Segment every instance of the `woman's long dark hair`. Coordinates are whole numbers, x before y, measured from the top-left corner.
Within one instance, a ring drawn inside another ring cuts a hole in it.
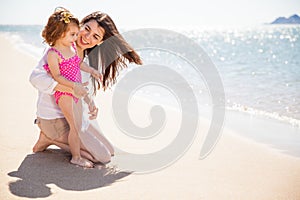
[[[105,31],[103,38],[103,43],[92,48],[86,50],[85,52],[88,56],[90,66],[98,70],[102,71],[103,77],[102,86],[104,90],[112,85],[116,82],[116,78],[120,70],[127,67],[127,62],[131,63],[135,63],[141,65],[142,63],[140,56],[136,53],[134,49],[130,46],[120,34],[112,19],[106,14],[98,11],[89,15],[82,19],[81,24],[82,25],[92,20],[96,20],[99,26],[103,28]],[[93,79],[94,87],[94,94],[97,87],[99,90],[100,86],[98,83],[98,88],[96,85],[95,79]]]

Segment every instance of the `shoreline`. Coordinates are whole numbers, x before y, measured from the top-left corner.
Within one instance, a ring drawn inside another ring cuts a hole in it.
[[[2,152],[0,159],[0,199],[23,199],[32,198],[55,199],[64,199],[69,198],[84,199],[97,197],[107,199],[196,199],[300,199],[299,187],[300,183],[300,158],[281,153],[262,143],[256,142],[240,135],[245,130],[233,131],[225,127],[220,139],[211,154],[203,160],[199,160],[199,154],[205,133],[209,126],[209,122],[201,118],[197,134],[188,150],[174,163],[158,171],[151,173],[139,174],[131,173],[121,168],[113,172],[102,169],[95,169],[87,170],[69,164],[69,154],[52,148],[44,152],[33,154],[31,149],[38,136],[38,128],[33,124],[36,108],[37,92],[29,83],[28,78],[30,73],[37,61],[31,57],[23,54],[14,48],[9,41],[0,36],[1,48],[3,55],[3,66],[9,66],[1,68],[1,88],[5,95],[1,102],[1,109],[4,114],[1,117],[2,128],[0,134],[0,148]],[[119,130],[111,116],[111,93],[107,92],[98,94],[99,99],[97,103],[100,109],[98,121],[106,136],[118,147],[141,153],[154,151],[167,145],[169,140],[173,138],[180,119],[174,110],[166,108],[168,119],[164,129],[165,133],[158,136],[149,141],[141,141],[131,140],[118,134]],[[144,125],[149,124],[149,111],[144,109],[151,107],[148,103],[136,101],[130,112],[134,122]],[[116,154],[111,164],[118,167],[118,160],[126,157],[126,155]]]
[[[300,129],[298,126],[294,126],[289,123],[285,121],[281,121],[273,118],[269,118],[265,116],[256,115],[252,115],[248,113],[244,113],[239,111],[232,111],[230,110],[226,112],[226,118],[225,127],[242,136],[258,143],[266,145],[275,150],[282,153],[300,158],[300,149],[299,145],[300,141]]]

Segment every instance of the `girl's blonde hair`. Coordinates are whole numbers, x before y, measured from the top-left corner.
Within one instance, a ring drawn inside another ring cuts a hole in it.
[[[42,37],[44,38],[44,42],[48,43],[50,46],[54,46],[57,40],[63,36],[68,30],[68,25],[72,23],[78,26],[79,28],[79,20],[72,15],[69,11],[63,8],[59,7],[55,11],[49,18],[47,23],[42,32]]]

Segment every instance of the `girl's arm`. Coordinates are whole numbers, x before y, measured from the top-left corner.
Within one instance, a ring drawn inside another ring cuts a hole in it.
[[[80,66],[81,70],[91,74],[94,78],[99,79],[103,78],[102,77],[101,73],[97,70],[91,67],[84,62],[81,62]]]
[[[98,109],[95,104],[94,100],[92,99],[90,95],[87,95],[82,99],[87,103],[88,107],[90,116],[89,119],[92,120],[97,118],[98,113]],[[85,62],[81,62],[80,66],[81,70],[86,72],[89,73],[96,78],[101,79],[102,79],[102,74],[100,73],[95,69],[91,67],[87,64]]]
[[[88,95],[87,95],[82,99],[87,103],[88,107],[90,116],[89,119],[91,120],[96,119],[96,118],[98,114],[98,109],[95,104],[94,100]]]
[[[75,82],[68,80],[64,77],[61,74],[59,68],[59,59],[56,53],[52,51],[49,51],[48,54],[47,59],[50,71],[52,75],[54,80],[63,85],[69,87],[73,89],[75,85]]]
[[[87,93],[87,89],[86,91],[85,87],[89,83],[80,84],[76,84],[74,88],[73,89],[69,87],[63,85],[54,80],[50,73],[47,73],[43,66],[47,63],[47,53],[45,53],[35,68],[31,72],[29,80],[32,85],[41,92],[44,93],[51,95],[56,91],[67,92],[71,93],[77,97],[81,97],[86,95]]]
[[[86,95],[87,95],[87,91],[85,87],[89,83],[79,84],[75,84],[75,86],[73,89],[64,85],[60,84],[54,80],[50,73],[47,73],[43,66],[46,62],[47,61],[43,62],[40,62],[36,67],[31,73],[29,80],[32,85],[41,92],[44,93],[51,95],[56,91],[66,92],[71,93],[75,96],[78,97],[82,97]]]

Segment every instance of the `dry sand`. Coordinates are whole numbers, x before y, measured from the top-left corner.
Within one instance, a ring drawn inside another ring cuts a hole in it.
[[[152,173],[135,174],[118,167],[118,159],[125,155],[117,153],[111,165],[116,165],[117,171],[111,168],[103,169],[85,169],[69,164],[69,154],[53,147],[44,152],[33,154],[31,149],[38,137],[38,128],[33,124],[36,108],[37,92],[30,84],[28,80],[29,75],[37,60],[17,50],[8,40],[1,36],[1,90],[2,94],[1,105],[1,122],[2,128],[0,132],[0,199],[25,199],[29,198],[42,199],[209,199],[295,199],[300,199],[300,159],[289,155],[283,154],[262,144],[256,143],[225,129],[214,151],[205,160],[199,160],[199,154],[203,140],[203,134],[208,126],[208,122],[204,120],[199,128],[199,134],[186,154],[172,165]],[[111,91],[100,95],[99,105],[101,110],[99,119],[105,133],[112,133],[108,136],[117,147],[128,148],[132,151],[136,150],[142,152],[150,145],[146,142],[139,144],[114,135],[117,129],[110,117],[102,117],[111,114]],[[149,104],[140,102],[133,109],[134,117],[142,123],[148,123],[146,118],[140,117],[145,113],[144,108]],[[153,148],[161,148],[166,139],[172,138],[171,131],[177,127],[170,126],[166,129],[170,134],[156,142]],[[169,110],[170,116],[168,123],[173,124],[178,124],[175,111]]]

